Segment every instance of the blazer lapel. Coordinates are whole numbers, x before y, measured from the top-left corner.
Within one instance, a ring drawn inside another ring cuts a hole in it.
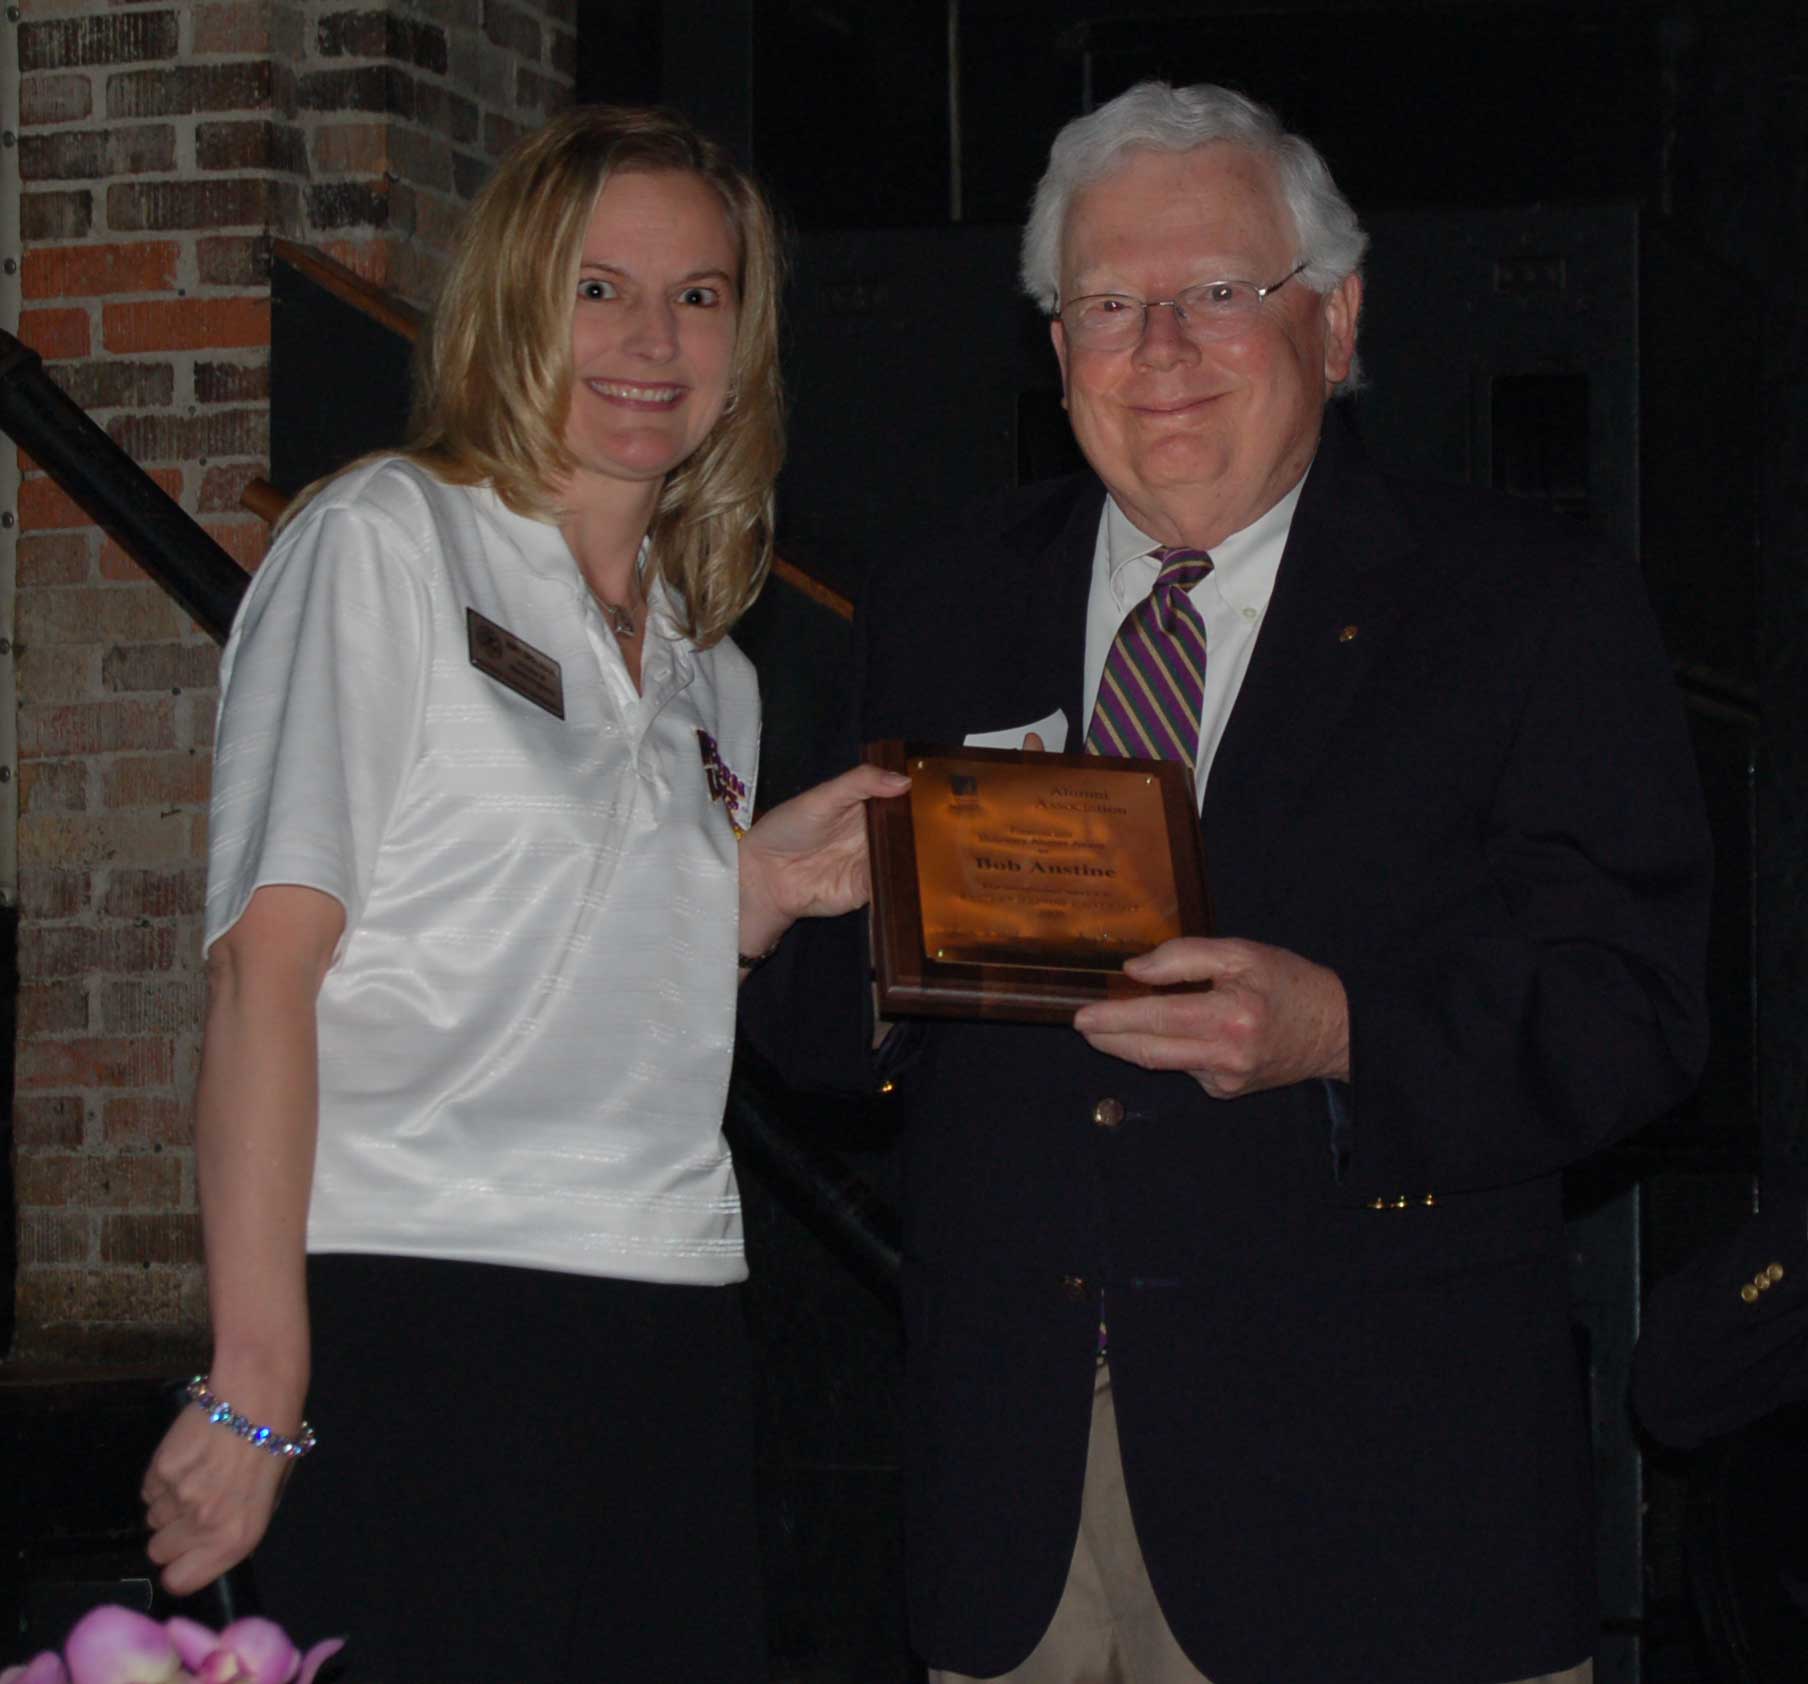
[[[1088,475],[1075,481],[1075,491],[1005,534],[1004,542],[1015,558],[1014,608],[1019,630],[1006,659],[1020,670],[1033,675],[1033,687],[1048,697],[1046,713],[1060,707],[1067,719],[1066,753],[1082,752],[1087,721],[1082,715],[1087,610],[1098,527],[1104,496],[1103,487]]]
[[[1316,769],[1364,676],[1380,652],[1400,607],[1389,567],[1409,549],[1411,540],[1379,480],[1366,470],[1340,419],[1331,414],[1294,518],[1265,620],[1209,776],[1203,813],[1209,859],[1235,871],[1239,881],[1266,881],[1257,863],[1273,854],[1275,837],[1311,785]]]

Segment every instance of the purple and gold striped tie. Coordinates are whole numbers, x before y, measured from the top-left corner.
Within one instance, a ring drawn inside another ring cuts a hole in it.
[[[1108,653],[1085,746],[1088,753],[1136,758],[1180,760],[1193,775],[1200,728],[1207,651],[1204,623],[1186,594],[1213,568],[1210,555],[1198,549],[1170,548],[1154,552],[1161,567],[1150,594],[1126,615]]]

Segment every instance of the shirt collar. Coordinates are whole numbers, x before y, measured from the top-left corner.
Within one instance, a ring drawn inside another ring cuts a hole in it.
[[[496,520],[510,530],[523,566],[539,578],[561,585],[582,601],[590,601],[590,591],[557,521],[518,513],[509,507],[492,486],[486,485],[478,490]],[[645,583],[649,633],[646,646],[672,644],[681,661],[688,660],[689,643],[681,629],[677,597],[657,574]],[[650,558],[650,538],[643,538],[636,563],[644,572]]]
[[[564,584],[577,594],[588,594],[588,587],[556,518],[518,513],[507,504],[493,486],[487,484],[479,488],[479,495],[497,521],[511,531],[524,566],[538,577]],[[650,554],[650,538],[643,538],[636,563],[644,575]],[[649,599],[655,594],[649,589]]]
[[[475,498],[488,512],[491,519],[507,531],[525,568],[537,577],[566,584],[579,591],[585,588],[574,559],[556,522],[542,517],[519,512],[509,506],[490,483],[474,488]]]
[[[1262,607],[1271,593],[1288,533],[1305,481],[1304,475],[1283,497],[1249,525],[1212,547],[1213,572],[1209,576],[1227,602]],[[1147,592],[1154,567],[1153,552],[1164,546],[1138,528],[1109,494],[1106,503],[1106,559],[1113,592],[1134,599]],[[1124,570],[1134,563],[1145,563],[1126,576]]]
[[[480,491],[496,519],[510,528],[524,566],[538,577],[564,585],[581,599],[589,596],[589,588],[556,520],[520,514],[510,508],[490,485]],[[675,603],[661,576],[647,582],[645,592],[651,612],[658,614],[669,633],[676,631]],[[650,557],[650,537],[642,539],[636,563],[644,578]]]

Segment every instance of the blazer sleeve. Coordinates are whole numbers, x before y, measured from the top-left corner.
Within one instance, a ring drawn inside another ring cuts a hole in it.
[[[1634,1360],[1632,1385],[1635,1413],[1654,1439],[1685,1449],[1750,1424],[1787,1405],[1808,1401],[1808,1169],[1799,1169],[1778,1185],[1766,1185],[1763,1210],[1729,1239],[1710,1248],[1652,1290]]]
[[[1706,1051],[1704,976],[1711,857],[1699,785],[1676,690],[1642,587],[1628,564],[1573,545],[1562,566],[1530,570],[1526,590],[1542,607],[1542,625],[1513,652],[1527,667],[1491,798],[1478,816],[1473,891],[1428,910],[1409,931],[1340,967],[1351,1009],[1351,1077],[1344,1099],[1343,1177],[1357,1193],[1478,1189],[1547,1175],[1644,1125],[1685,1099],[1699,1075]]]

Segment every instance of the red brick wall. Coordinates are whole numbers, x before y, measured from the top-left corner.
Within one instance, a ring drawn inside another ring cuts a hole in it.
[[[570,99],[575,0],[435,0],[356,7],[280,0],[213,0],[121,7],[25,0],[17,29],[22,303],[17,331],[101,425],[247,567],[261,558],[265,529],[238,502],[268,460],[269,245],[274,234],[316,245],[417,302],[427,301],[463,205],[509,139]],[[200,919],[217,651],[26,459],[17,522],[18,824],[21,982],[14,1129],[19,1254],[17,1355],[178,1362],[205,1343],[189,1118],[201,1016]]]

